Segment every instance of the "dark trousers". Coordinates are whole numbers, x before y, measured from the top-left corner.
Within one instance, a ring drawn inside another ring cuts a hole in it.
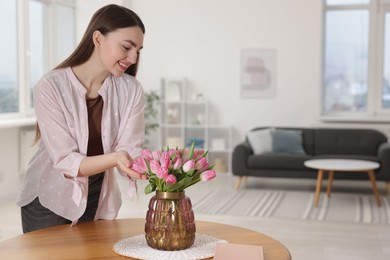
[[[37,196],[32,202],[25,206],[21,208],[21,214],[23,233],[31,232],[32,231],[58,225],[69,224],[71,223],[71,221],[53,213],[53,212],[43,206],[40,202]],[[78,221],[78,223],[94,220],[99,200],[101,188],[104,176],[104,172],[96,175],[89,177],[89,183],[87,205],[86,210],[83,214]]]

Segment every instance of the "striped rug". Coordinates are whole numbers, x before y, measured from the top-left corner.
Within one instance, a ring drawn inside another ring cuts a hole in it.
[[[378,207],[374,196],[370,194],[342,193],[332,192],[330,200],[322,192],[319,207],[314,209],[314,192],[304,191],[283,191],[261,190],[242,190],[236,191],[224,190],[211,191],[198,201],[192,203],[195,214],[204,214],[261,217],[270,218],[280,218],[310,220],[327,221],[338,221],[368,223],[390,223],[390,196],[381,196],[382,207]]]

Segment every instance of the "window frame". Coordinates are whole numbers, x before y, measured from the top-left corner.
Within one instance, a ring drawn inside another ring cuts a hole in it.
[[[49,69],[57,65],[55,62],[57,53],[56,44],[57,42],[55,29],[57,28],[56,13],[56,5],[63,5],[73,9],[74,13],[74,19],[76,20],[76,0],[17,0],[16,16],[17,24],[17,51],[18,69],[17,78],[19,93],[19,111],[11,113],[0,113],[0,127],[17,125],[30,124],[35,120],[31,120],[35,117],[35,112],[30,100],[31,91],[30,84],[30,59],[29,54],[30,50],[29,45],[29,31],[28,20],[29,11],[28,7],[30,2],[38,2],[47,5],[48,15],[48,43],[49,51],[47,52],[49,64]],[[74,38],[76,42],[76,21],[74,21]]]
[[[323,15],[322,64],[321,73],[322,77],[321,82],[321,100],[320,109],[321,113],[320,118],[323,121],[363,122],[389,122],[390,109],[385,109],[381,107],[382,95],[383,64],[384,44],[384,10],[390,10],[390,4],[382,2],[379,0],[370,0],[368,4],[334,5],[331,6],[326,4],[326,0],[323,0]],[[324,108],[325,101],[325,97],[324,93],[326,88],[325,83],[326,53],[326,15],[327,11],[336,11],[339,10],[368,10],[369,14],[368,58],[367,85],[367,109],[365,112],[339,111],[326,112]]]
[[[376,111],[381,115],[385,115],[390,116],[390,108],[386,109],[382,108],[382,91],[384,74],[385,42],[385,15],[387,12],[390,16],[390,2],[386,3],[378,3],[378,8],[377,13],[378,11],[377,25],[376,29],[378,30],[378,42],[377,55],[378,61],[377,70],[378,72],[375,78],[375,85],[380,89],[376,92],[376,96],[375,100],[377,101],[376,106]],[[379,4],[383,4],[380,7]]]

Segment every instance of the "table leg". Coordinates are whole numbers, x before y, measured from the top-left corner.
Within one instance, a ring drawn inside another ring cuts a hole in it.
[[[385,183],[387,191],[387,195],[389,195],[390,193],[390,182],[389,181],[385,181]]]
[[[379,207],[381,206],[381,202],[378,190],[376,183],[376,180],[375,175],[373,170],[369,171],[368,172],[369,178],[371,182],[373,188],[373,192],[376,199],[377,203]]]
[[[333,178],[334,174],[334,171],[329,171],[328,177],[327,190],[327,196],[329,199],[331,191],[332,187]]]
[[[320,169],[318,172],[317,176],[317,180],[315,196],[315,202],[314,206],[317,207],[318,207],[318,204],[320,196],[321,188],[323,177],[323,170]]]

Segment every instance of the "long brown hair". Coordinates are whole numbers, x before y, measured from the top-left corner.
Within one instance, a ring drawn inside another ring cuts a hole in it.
[[[70,56],[57,66],[54,68],[56,69],[79,65],[84,63],[92,56],[94,49],[94,45],[92,36],[95,31],[100,31],[104,36],[117,29],[137,26],[141,28],[142,32],[145,33],[145,28],[143,22],[137,14],[131,10],[125,7],[113,4],[110,4],[98,9],[92,17],[88,26],[79,44]],[[132,65],[124,72],[135,77],[136,75],[138,67],[139,56],[138,54],[136,63]],[[36,123],[35,142],[39,141],[41,134],[38,123]]]

